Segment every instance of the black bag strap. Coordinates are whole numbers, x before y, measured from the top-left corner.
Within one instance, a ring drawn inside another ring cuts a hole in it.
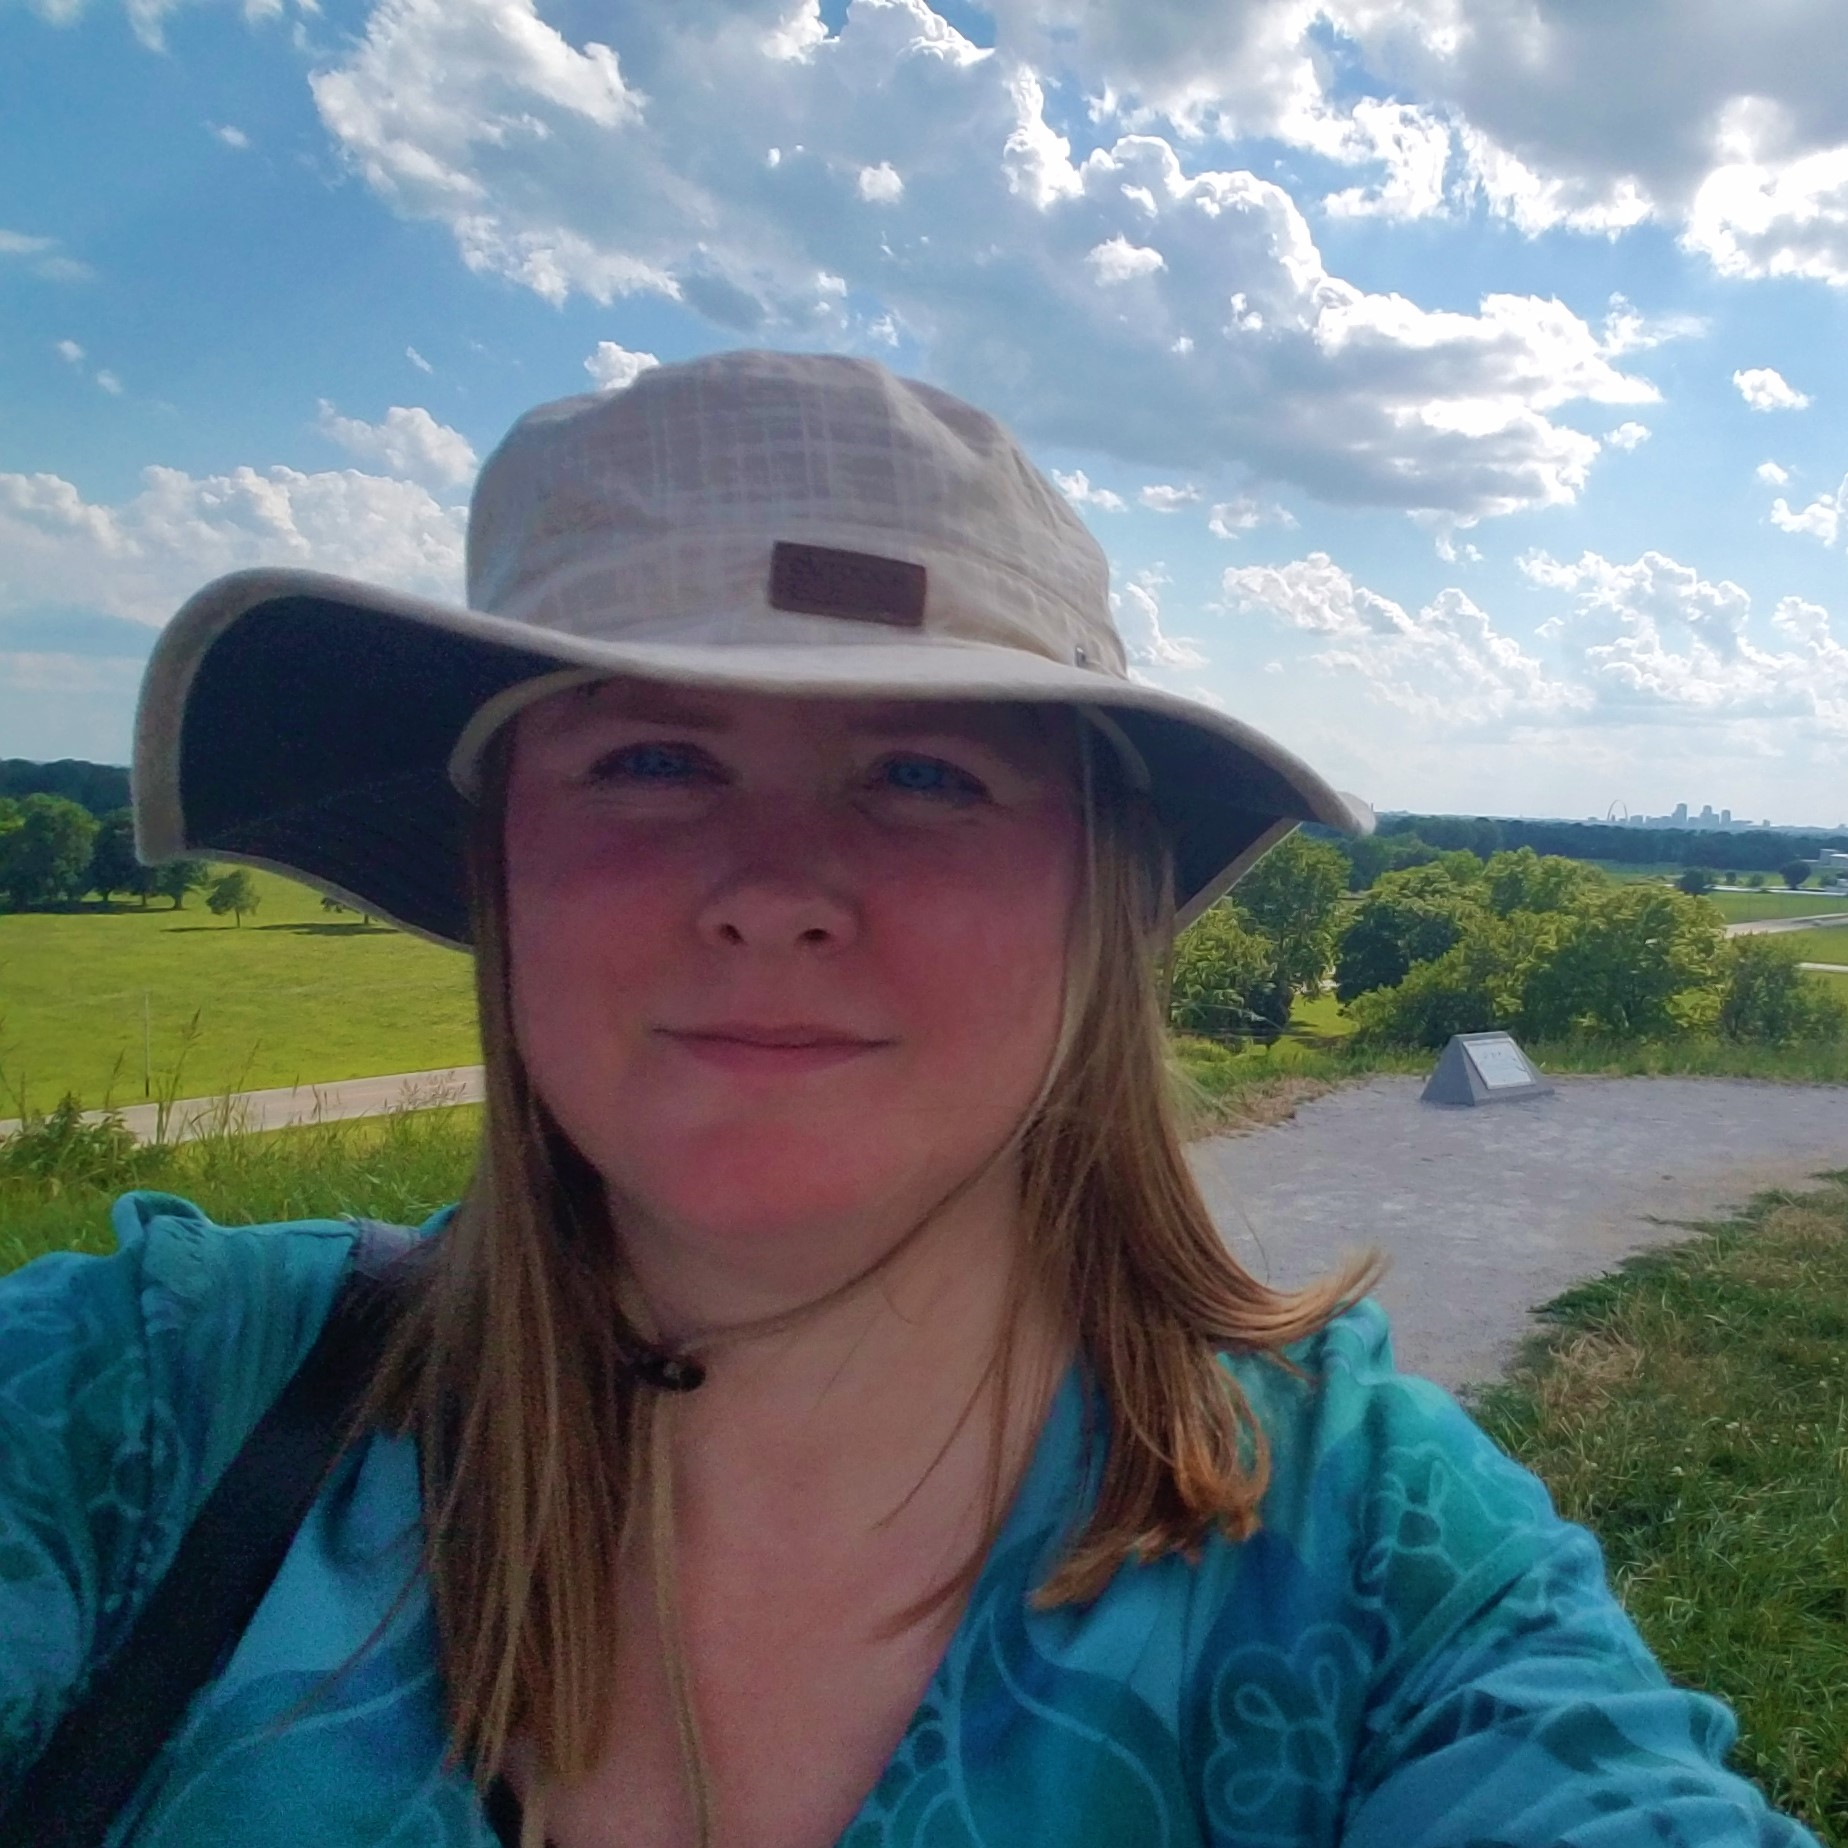
[[[79,1704],[67,1712],[0,1816],[0,1848],[98,1848],[197,1693],[229,1655],[267,1591],[322,1484],[382,1347],[392,1294],[384,1276],[392,1262],[417,1242],[415,1230],[362,1219],[350,1270],[314,1345],[200,1507],[170,1564],[115,1654],[97,1671]]]

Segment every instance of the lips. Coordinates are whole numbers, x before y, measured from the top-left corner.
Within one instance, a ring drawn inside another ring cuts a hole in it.
[[[817,1024],[763,1025],[727,1022],[700,1028],[664,1029],[673,1039],[717,1041],[770,1049],[803,1049],[818,1048],[867,1049],[886,1043]]]
[[[682,1053],[698,1065],[724,1073],[735,1081],[763,1080],[785,1082],[812,1073],[820,1073],[866,1059],[892,1043],[845,1035],[833,1028],[797,1025],[767,1027],[754,1024],[728,1023],[724,1027],[693,1030],[664,1030],[664,1037]]]

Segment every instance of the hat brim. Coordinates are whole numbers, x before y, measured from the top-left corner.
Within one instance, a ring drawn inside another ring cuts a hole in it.
[[[1108,712],[1148,764],[1155,804],[1174,839],[1177,917],[1184,925],[1218,898],[1267,847],[1304,820],[1359,834],[1372,830],[1372,814],[1262,733],[1200,702],[1011,648],[910,634],[877,642],[790,646],[613,642],[548,631],[537,649],[533,627],[319,573],[263,568],[222,577],[190,599],[159,637],[145,674],[137,713],[133,775],[137,852],[149,864],[196,854],[282,871],[436,942],[467,948],[469,925],[463,872],[466,802],[449,775],[450,760],[475,715],[522,683],[572,667],[677,684],[799,695],[1078,704]]]

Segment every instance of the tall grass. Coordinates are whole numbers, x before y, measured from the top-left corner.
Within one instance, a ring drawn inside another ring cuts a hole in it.
[[[31,1133],[0,1144],[0,1274],[51,1250],[113,1251],[108,1208],[122,1192],[141,1187],[185,1196],[222,1224],[251,1224],[353,1214],[415,1224],[460,1195],[473,1162],[480,1115],[479,1107],[419,1108],[413,1104],[385,1115],[255,1135],[241,1133],[234,1109],[226,1108],[199,1138],[172,1146],[135,1146],[129,1138],[97,1139],[89,1149],[68,1151],[54,1163],[35,1163]]]
[[[1701,1228],[1692,1242],[1631,1257],[1614,1273],[1569,1289],[1538,1312],[1554,1325],[1531,1339],[1503,1380],[1473,1393],[1468,1408],[1493,1438],[1546,1482],[1561,1513],[1599,1536],[1617,1594],[1671,1679],[1719,1695],[1737,1712],[1742,1733],[1732,1763],[1833,1848],[1848,1848],[1848,1384],[1848,1170],[1820,1192],[1767,1194],[1736,1220]]]

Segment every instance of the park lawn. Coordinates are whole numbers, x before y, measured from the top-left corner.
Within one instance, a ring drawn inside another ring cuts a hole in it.
[[[1848,896],[1820,890],[1763,892],[1716,892],[1706,894],[1707,901],[1718,909],[1728,924],[1840,911],[1848,915]]]
[[[1626,1258],[1617,1271],[1573,1287],[1537,1313],[1555,1325],[1536,1336],[1502,1381],[1465,1396],[1465,1405],[1493,1438],[1546,1483],[1560,1513],[1599,1537],[1613,1588],[1670,1679],[1724,1699],[1740,1720],[1732,1766],[1758,1783],[1774,1806],[1803,1820],[1829,1848],[1848,1848],[1848,1547],[1841,1524],[1843,1484],[1848,1477],[1848,1170],[1821,1191],[1766,1195],[1734,1222],[1698,1228],[1692,1242]]]
[[[471,959],[387,926],[322,910],[319,894],[277,875],[256,872],[262,902],[241,924],[211,916],[197,893],[178,912],[165,905],[0,916],[0,1118],[50,1107],[68,1090],[87,1107],[143,1101],[143,996],[148,1018],[149,1090],[184,1097],[477,1063]],[[187,1028],[197,1016],[197,1036],[187,1045]]]
[[[1848,924],[1809,928],[1799,932],[1779,933],[1780,939],[1796,949],[1800,961],[1848,965]]]

